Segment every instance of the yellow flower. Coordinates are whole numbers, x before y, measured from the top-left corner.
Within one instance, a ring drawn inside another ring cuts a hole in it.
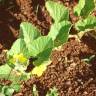
[[[46,64],[42,64],[38,66],[37,66],[32,70],[32,74],[36,74],[39,78],[47,68],[47,65]]]
[[[27,57],[26,59],[22,53],[21,54],[17,54],[13,56],[14,61],[16,62],[17,61],[21,63],[25,63],[27,61]]]
[[[41,65],[37,66],[32,70],[32,74],[36,74],[38,77],[42,76],[43,72],[47,69],[47,66],[51,64],[52,61],[50,60],[43,62]]]

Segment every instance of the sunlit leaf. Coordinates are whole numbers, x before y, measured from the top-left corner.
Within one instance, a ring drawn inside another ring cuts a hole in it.
[[[26,47],[26,45],[23,39],[17,39],[13,44],[10,50],[8,51],[8,55],[12,55],[11,56],[18,54],[22,54],[21,53],[25,56],[27,57],[29,55],[28,51]]]
[[[20,26],[20,37],[24,38],[24,42],[25,40],[26,45],[30,44],[30,42],[31,42],[40,36],[40,33],[38,29],[30,23],[26,22],[22,22]]]
[[[91,13],[89,12],[92,12],[95,7],[95,5],[94,0],[79,0],[79,1],[78,5],[74,7],[74,11],[75,15],[79,16],[86,17]]]
[[[84,30],[92,29],[96,28],[96,17],[94,16],[88,16],[87,18],[83,20],[79,20],[75,25],[75,28],[80,31],[86,31]]]
[[[29,48],[30,56],[37,57],[38,59],[36,60],[36,64],[37,66],[39,62],[39,64],[48,59],[51,53],[53,46],[53,42],[51,38],[47,36],[43,36],[41,37],[40,37],[35,40],[31,43]]]
[[[2,93],[6,96],[12,96],[13,92],[14,94],[14,89],[8,86],[4,86],[2,89]]]
[[[64,43],[68,40],[69,32],[71,27],[71,23],[67,21],[61,21],[63,22],[53,24],[51,27],[50,31],[48,35],[50,37],[55,41],[55,46],[58,46]]]
[[[68,20],[69,18],[69,12],[67,8],[63,5],[52,1],[47,1],[46,3],[46,7],[48,11],[50,14],[51,17],[52,15],[52,19],[53,18],[55,22],[63,21],[64,20]]]

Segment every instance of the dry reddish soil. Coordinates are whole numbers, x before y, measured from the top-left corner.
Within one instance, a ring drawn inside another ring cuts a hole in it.
[[[8,3],[4,5],[0,4],[0,51],[2,51],[2,49],[9,49],[14,41],[16,40],[16,38],[18,31],[20,22],[14,17],[13,13],[17,11],[16,9],[18,8],[15,6],[15,1],[13,5],[13,2],[11,5],[7,2]]]
[[[27,81],[22,84],[22,87],[19,93],[15,93],[14,96],[32,96],[32,88],[33,84],[36,84],[38,92],[39,92],[39,96],[45,96],[45,95],[49,89],[55,86],[58,90],[59,96],[96,96],[96,56],[89,62],[84,62],[84,59],[96,54],[96,40],[93,39],[95,38],[89,38],[89,36],[84,36],[81,42],[79,42],[75,40],[69,40],[69,42],[64,45],[63,46],[61,51],[54,50],[51,56],[52,62],[42,76],[39,78],[36,76],[34,76]],[[45,5],[45,0],[9,0],[11,1],[7,0],[8,2],[4,5],[0,4],[0,53],[1,53],[3,49],[9,49],[12,45],[12,44],[16,39],[18,36],[19,30],[19,26],[22,21],[28,21],[30,22],[40,29],[40,30],[43,36],[44,35],[48,34],[48,32],[52,23],[52,18],[51,18],[46,10]],[[78,19],[73,14],[72,9],[78,2],[78,0],[54,0],[54,1],[62,3],[70,9],[70,21],[73,23],[77,21]],[[72,34],[77,33],[76,32],[73,27],[71,30],[71,32]],[[96,12],[94,10],[94,16]]]

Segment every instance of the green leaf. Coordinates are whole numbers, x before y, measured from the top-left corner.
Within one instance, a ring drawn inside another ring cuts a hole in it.
[[[37,57],[38,59],[36,61],[36,65],[40,64],[41,63],[47,59],[48,59],[51,53],[53,46],[53,42],[51,38],[47,36],[42,36],[38,38],[31,43],[29,48],[30,56]]]
[[[9,74],[10,74],[11,70],[11,69],[7,64],[3,64],[5,65],[0,66],[0,78],[2,78],[7,79]]]
[[[12,56],[18,54],[22,53],[24,56],[28,57],[29,55],[28,51],[26,47],[26,45],[23,39],[17,39],[13,44],[11,48],[8,52],[8,55]]]
[[[4,96],[12,96],[13,92],[14,94],[14,89],[9,87],[10,86],[4,86],[2,89],[2,93],[6,95]]]
[[[20,31],[21,29],[20,33],[20,37],[24,38],[24,40],[26,44],[27,45],[31,43],[29,42],[31,42],[40,36],[41,36],[41,35],[38,29],[30,23],[26,22],[22,22],[20,26]]]
[[[16,92],[20,92],[19,91],[21,87],[20,86],[20,84],[13,84],[15,83],[11,84],[12,85],[9,87],[13,88]]]
[[[12,81],[12,83],[17,83],[15,82],[19,81],[20,78],[20,74],[19,76],[16,72],[13,71],[11,67],[7,64],[0,66],[0,78],[2,79],[6,79]],[[21,82],[17,82],[19,83]]]
[[[0,94],[2,92],[2,87],[4,86],[0,84]],[[1,96],[2,95],[0,95],[0,96]]]
[[[75,15],[80,16],[81,12],[85,5],[85,0],[79,0],[79,1],[78,5],[74,7],[74,11]]]
[[[53,42],[55,39],[55,46],[58,46],[64,43],[68,40],[69,32],[71,27],[71,23],[67,21],[61,21],[63,22],[53,24],[51,27],[50,31],[48,35],[48,36],[52,38]]]
[[[55,22],[59,22],[64,20],[68,20],[69,18],[69,12],[67,8],[63,5],[52,1],[47,1],[46,3],[46,7],[48,11],[50,14],[51,17],[52,15],[52,19],[53,18]]]
[[[75,28],[80,31],[85,31],[87,29],[92,29],[96,28],[96,17],[94,16],[88,16],[87,18],[83,20],[79,20],[75,25]]]
[[[42,36],[40,37],[35,40],[30,44],[30,48],[29,49],[30,55],[35,56],[36,56],[44,51],[53,47],[53,42],[51,38],[47,36]]]
[[[87,17],[90,13],[91,12],[92,12],[95,7],[95,5],[94,0],[79,0],[79,1],[78,5],[74,7],[74,13],[78,16]]]

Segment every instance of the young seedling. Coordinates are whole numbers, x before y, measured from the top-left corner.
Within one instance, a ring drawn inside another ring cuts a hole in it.
[[[32,96],[39,96],[39,94],[37,90],[36,85],[34,83],[32,90]]]
[[[87,32],[89,32],[91,30],[96,30],[96,17],[92,15],[92,13],[95,8],[95,4],[94,0],[79,0],[79,1],[78,5],[74,7],[74,14],[80,18],[80,20],[79,20],[75,23],[75,27],[78,32],[79,32],[78,35],[80,38]],[[96,36],[91,35],[94,37],[96,37]],[[89,5],[90,3],[90,7]]]
[[[57,47],[61,45],[67,41],[68,39],[69,31],[71,27],[71,23],[68,21],[69,17],[69,12],[67,8],[60,4],[56,3],[52,1],[47,1],[46,4],[46,6],[48,10],[53,12],[51,15],[53,18],[55,22],[54,23],[51,27],[49,34],[46,36],[41,36],[41,35],[38,29],[31,24],[27,22],[22,22],[20,26],[20,32],[19,37],[14,43],[10,50],[9,50],[7,55],[8,55],[9,64],[12,68],[13,64],[16,71],[17,70],[21,73],[25,74],[25,69],[26,71],[28,64],[29,66],[29,59],[32,58],[37,58],[37,59],[33,61],[33,65],[35,66],[32,71],[31,73],[34,74],[38,74],[36,75],[41,76],[43,72],[47,69],[47,66],[51,63],[50,58],[51,53],[54,47]],[[58,14],[54,12],[58,9],[58,13],[60,10],[60,13]],[[51,6],[53,5],[54,7]]]
[[[52,88],[47,92],[46,96],[59,96],[57,89],[54,87]]]
[[[90,64],[92,60],[96,57],[95,55],[93,55],[87,58],[83,59],[83,61],[88,62],[86,63]]]
[[[41,36],[40,32],[31,24],[27,22],[23,22],[22,24],[21,22],[20,29],[20,34],[18,39],[16,40],[11,48],[8,52],[9,65],[12,66],[14,65],[14,68],[20,72],[21,73],[25,74],[25,69],[26,71],[28,64],[29,66],[29,59],[32,58],[37,58],[37,59],[33,61],[34,66],[37,66],[32,70],[38,69],[38,67],[41,68],[40,66],[46,67],[47,66],[44,62],[50,59],[49,58],[49,57],[51,53],[53,46],[53,41],[50,37],[46,36]],[[42,72],[44,68],[42,68],[41,73],[43,73]],[[39,73],[38,73],[39,75],[38,76],[42,74]],[[43,62],[44,64],[44,65],[42,64]],[[34,73],[33,70],[32,73]]]
[[[53,1],[47,1],[45,5],[47,10],[48,10],[49,13],[52,18],[53,18],[54,22],[51,26],[48,36],[51,37],[54,42],[54,46],[57,47],[67,42],[69,34],[69,32],[71,28],[71,23],[67,20],[69,20],[69,12],[68,8],[67,8],[63,5],[55,2]]]

